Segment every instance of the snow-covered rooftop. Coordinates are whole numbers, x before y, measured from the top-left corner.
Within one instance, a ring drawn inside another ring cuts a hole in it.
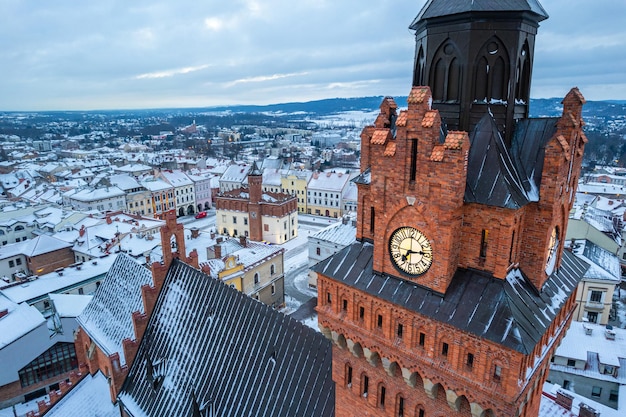
[[[83,263],[80,270],[74,267],[65,268],[62,276],[55,272],[40,276],[39,278],[0,290],[0,292],[13,301],[18,303],[36,299],[51,293],[61,292],[65,289],[71,289],[79,284],[96,278],[103,275],[109,270],[115,259],[115,255],[110,255],[106,257],[98,259],[95,264],[92,262]]]
[[[93,295],[64,294],[50,294],[50,298],[59,317],[76,318],[82,313],[84,309],[92,299]]]
[[[571,391],[562,389],[559,385],[546,382],[543,387],[543,395],[542,395],[538,417],[578,417],[581,403],[591,407],[599,413],[601,417],[623,417],[623,410],[617,410],[586,398]],[[559,389],[560,390],[573,397],[572,406],[572,410],[567,410],[556,403],[555,398]]]
[[[33,257],[71,247],[72,245],[59,239],[45,235],[41,235],[36,238],[16,243],[5,245],[0,248],[0,259],[21,255]]]
[[[584,361],[586,365],[585,369],[581,369],[551,364],[552,368],[597,379],[603,379],[626,384],[626,347],[626,330],[618,328],[613,328],[614,340],[608,339],[605,334],[607,330],[605,326],[586,322],[573,322],[555,353],[557,356]],[[620,368],[617,377],[601,374],[598,364],[610,365]],[[591,335],[586,331],[586,329],[591,329]]]
[[[338,244],[342,246],[346,246],[352,243],[356,240],[356,228],[349,220],[347,223],[339,222],[333,224],[309,236],[309,239],[317,239]]]
[[[599,246],[587,240],[577,240],[573,242],[573,247],[571,241],[565,242],[565,246],[571,248],[574,254],[588,263],[590,267],[584,275],[584,279],[588,279],[610,281],[614,281],[616,284],[620,282],[621,270],[619,259],[613,254]]]
[[[0,318],[0,350],[12,343],[19,338],[40,326],[46,323],[45,318],[36,308],[25,303],[17,304],[6,297],[0,294],[0,311],[7,310],[9,313]]]
[[[111,402],[109,383],[106,377],[99,370],[94,376],[87,375],[70,391],[46,413],[46,417],[83,417],[87,416],[102,417],[120,417],[119,407]]]
[[[126,362],[122,346],[122,340],[126,338],[135,339],[132,318],[132,312],[144,312],[140,288],[144,285],[153,285],[151,272],[126,254],[120,254],[111,267],[102,283],[96,291],[92,300],[87,306],[81,315],[77,318],[78,322],[95,343],[107,354],[119,353],[122,365]]]
[[[314,173],[309,181],[308,188],[310,190],[320,191],[340,192],[343,190],[350,178],[349,174],[338,172],[326,172],[318,173]]]

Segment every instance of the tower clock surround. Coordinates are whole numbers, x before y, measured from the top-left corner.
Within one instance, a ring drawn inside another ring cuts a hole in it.
[[[391,259],[398,270],[404,274],[414,277],[419,276],[427,272],[433,261],[433,250],[429,239],[420,231],[410,226],[404,226],[395,230],[391,235],[389,242],[389,251]]]

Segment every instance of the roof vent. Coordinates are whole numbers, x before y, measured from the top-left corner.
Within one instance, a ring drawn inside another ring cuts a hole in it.
[[[614,330],[610,329],[607,328],[605,331],[605,338],[608,340],[615,340],[616,336],[616,334]]]

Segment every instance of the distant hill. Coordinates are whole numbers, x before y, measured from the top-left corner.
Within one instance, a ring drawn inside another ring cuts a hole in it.
[[[336,98],[305,102],[296,102],[267,105],[254,105],[224,106],[208,108],[201,110],[217,112],[228,111],[236,113],[284,113],[288,114],[299,113],[305,113],[321,115],[326,115],[358,110],[365,111],[370,111],[378,109],[384,96],[372,96],[357,98]],[[615,100],[613,101],[588,101],[583,109],[583,116],[626,117],[626,100]],[[546,99],[530,99],[530,117],[553,117],[560,116],[562,111],[562,98],[550,98]],[[407,96],[401,96],[393,98],[400,107],[407,107]]]

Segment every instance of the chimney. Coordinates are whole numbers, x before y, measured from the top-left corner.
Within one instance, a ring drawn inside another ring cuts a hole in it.
[[[349,222],[349,217],[347,216],[343,216],[342,219],[342,223],[343,225],[347,225]]]
[[[247,239],[245,235],[240,235],[242,236],[239,236],[240,245],[245,248],[246,246],[247,248]]]
[[[199,237],[199,229],[196,227],[194,227],[190,229],[191,231],[191,238],[194,239]]]
[[[79,231],[79,236],[82,237],[85,235],[86,229],[85,231],[85,227],[86,226],[82,225]]]
[[[214,245],[215,258],[218,259],[222,257],[222,249],[220,244],[215,244],[217,245]]]
[[[106,223],[110,225],[111,223],[112,225],[112,220],[110,216],[106,216]]]
[[[208,275],[210,275],[211,271],[210,265],[208,263],[204,263],[201,268],[202,272]]]
[[[211,231],[210,236],[211,239],[215,239],[216,235],[217,234],[213,231]]]
[[[580,403],[579,408],[579,417],[599,417],[601,414],[591,407],[590,407],[583,403]]]
[[[557,391],[556,399],[556,403],[562,407],[568,410],[571,410],[572,405],[573,401],[573,396],[570,395],[560,390]]]
[[[222,243],[223,241],[223,237],[219,236],[221,237],[217,237],[216,242],[218,244]]]

